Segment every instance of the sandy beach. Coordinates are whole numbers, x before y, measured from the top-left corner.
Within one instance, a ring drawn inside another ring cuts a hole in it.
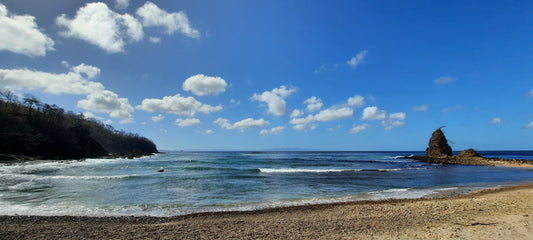
[[[56,217],[10,216],[0,217],[0,239],[187,239],[450,239],[533,239],[533,184],[518,186],[489,189],[458,196],[430,199],[368,201],[288,207],[244,212],[205,213],[166,218],[144,217]]]

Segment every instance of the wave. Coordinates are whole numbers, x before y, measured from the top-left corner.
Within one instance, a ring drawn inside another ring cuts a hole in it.
[[[106,180],[121,179],[125,179],[135,177],[138,175],[125,175],[103,176],[79,176],[61,175],[47,176],[43,176],[24,174],[2,174],[1,176],[0,174],[0,179],[5,180],[11,179],[14,180],[27,180],[31,181],[48,180]]]
[[[281,168],[277,169],[267,168],[258,168],[259,172],[264,173],[323,173],[346,172],[360,172],[364,171],[375,172],[390,172],[406,170],[414,170],[427,169],[425,168],[402,168],[380,169],[317,169],[295,168]]]

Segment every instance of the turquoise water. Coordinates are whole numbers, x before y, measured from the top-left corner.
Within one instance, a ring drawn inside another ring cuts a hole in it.
[[[481,166],[464,166],[429,164],[396,157],[412,154],[423,154],[418,152],[170,152],[139,159],[90,159],[82,161],[41,161],[13,164],[0,164],[0,215],[63,215],[108,216],[131,215],[169,216],[208,211],[247,210],[272,207],[368,199],[423,197],[441,191],[475,189],[533,181],[533,169]],[[492,157],[524,158],[533,159],[533,152],[482,152],[485,156]],[[165,172],[157,172],[163,168]]]

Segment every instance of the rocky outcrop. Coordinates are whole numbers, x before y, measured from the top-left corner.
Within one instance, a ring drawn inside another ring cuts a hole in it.
[[[444,134],[441,129],[442,128],[439,128],[433,132],[428,144],[428,148],[426,150],[426,156],[431,157],[440,158],[450,156],[452,156],[452,150],[450,146],[449,146],[446,138]]]
[[[462,151],[456,156],[459,158],[471,158],[482,157],[478,152],[471,148]]]
[[[461,152],[457,156],[452,156],[452,151],[440,127],[434,131],[430,139],[428,148],[426,150],[426,155],[422,156],[415,156],[411,155],[404,158],[430,163],[437,164],[475,165],[504,166],[519,167],[524,167],[533,168],[533,160],[517,159],[487,158],[481,156],[478,152],[473,149],[467,149]]]

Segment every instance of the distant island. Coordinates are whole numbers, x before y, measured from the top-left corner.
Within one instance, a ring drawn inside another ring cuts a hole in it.
[[[156,145],[150,140],[139,135],[116,130],[110,125],[105,124],[95,119],[87,118],[82,114],[64,110],[56,105],[49,105],[38,100],[35,96],[26,94],[20,102],[17,96],[11,91],[4,89],[0,89],[0,135],[0,161],[34,160],[45,159],[57,160],[68,159],[79,159],[101,157],[126,157],[130,158],[153,154],[158,152]]]
[[[442,131],[442,127],[440,127],[433,132],[428,144],[426,151],[426,155],[422,156],[406,156],[405,158],[431,163],[446,164],[469,165],[487,165],[494,166],[498,165],[502,166],[521,167],[533,167],[533,160],[517,159],[487,158],[483,157],[475,150],[471,148],[462,151],[457,155],[452,155],[452,149],[448,144],[446,137]]]

